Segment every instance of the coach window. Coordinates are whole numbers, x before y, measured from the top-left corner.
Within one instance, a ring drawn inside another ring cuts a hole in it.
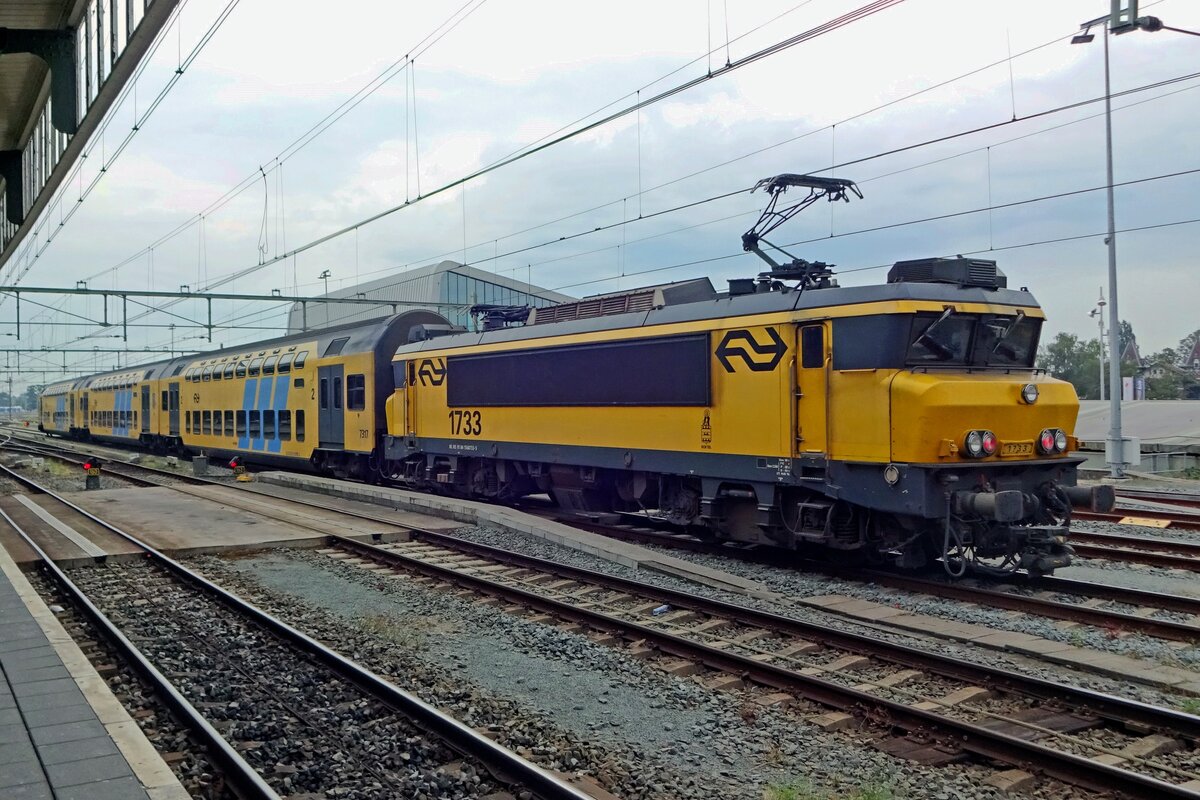
[[[243,378],[246,376],[247,368],[247,363],[244,361],[240,361],[237,365],[235,371],[235,376],[238,378]]]
[[[221,410],[213,410],[213,435],[218,437],[226,435],[223,427],[223,418]]]
[[[185,411],[185,430],[188,434],[192,433],[191,412],[190,410]]]
[[[203,435],[211,435],[212,431],[212,426],[211,411],[206,410],[202,412],[202,431]]]
[[[263,363],[264,359],[260,357],[259,358],[255,358],[250,361],[249,370],[249,375],[253,377],[259,375],[261,371],[261,367]]]
[[[234,420],[234,413],[231,409],[224,411],[224,426],[225,436],[229,436],[231,437],[235,435]]]
[[[290,372],[293,358],[293,354],[288,353],[280,356],[277,369],[279,374],[284,374]]]
[[[303,368],[307,357],[307,351],[302,351],[295,356],[293,367],[295,370],[299,370]]]
[[[263,439],[275,439],[275,412],[272,410],[265,410],[262,412],[263,422]]]
[[[242,410],[238,410],[236,413],[236,434],[239,438],[247,436],[247,424],[246,411]]]
[[[342,377],[333,377],[332,400],[332,408],[339,411],[342,407]]]
[[[291,439],[291,410],[280,410],[278,413],[278,439],[287,441]]]
[[[366,396],[365,381],[365,375],[361,374],[354,374],[347,377],[346,381],[347,389],[347,409],[354,411],[360,411],[365,409],[365,400]]]
[[[329,382],[327,378],[321,377],[319,383],[319,405],[320,409],[328,409],[330,406],[328,396]]]
[[[169,411],[169,392],[165,390],[161,392],[161,411]]]
[[[258,410],[251,410],[249,413],[249,437],[252,439],[258,439],[261,434],[261,412]]]
[[[213,366],[207,366],[203,368],[202,376],[202,380],[207,382],[212,380],[212,376]]]
[[[262,371],[264,375],[273,375],[275,372],[275,367],[277,360],[277,356],[268,356],[263,365]]]
[[[349,340],[349,337],[340,337],[329,342],[322,355],[325,357],[340,355],[344,347]]]
[[[305,437],[305,411],[301,409],[297,409],[295,412],[295,437],[297,441],[304,441]]]
[[[232,361],[224,366],[223,373],[223,380],[229,380],[233,379],[235,366]]]

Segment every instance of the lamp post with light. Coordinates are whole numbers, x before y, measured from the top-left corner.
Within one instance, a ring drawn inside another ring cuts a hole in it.
[[[328,280],[331,276],[331,271],[327,269],[321,273],[318,277],[324,281],[325,287],[325,293],[327,296],[329,292],[328,285]]]
[[[1111,477],[1117,479],[1125,477],[1125,467],[1129,462],[1126,451],[1126,442],[1122,435],[1121,405],[1122,395],[1120,328],[1118,303],[1115,216],[1110,69],[1108,34],[1121,34],[1141,29],[1153,32],[1165,28],[1157,17],[1138,17],[1138,0],[1129,0],[1126,9],[1121,8],[1122,0],[1112,0],[1110,14],[1083,23],[1081,32],[1072,38],[1071,44],[1084,44],[1095,40],[1090,28],[1102,25],[1104,32],[1103,46],[1104,58],[1107,206],[1107,237],[1109,300],[1109,350],[1111,362],[1109,373],[1110,395],[1110,426],[1106,451]]]

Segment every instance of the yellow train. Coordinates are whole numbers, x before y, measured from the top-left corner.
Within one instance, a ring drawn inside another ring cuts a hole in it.
[[[47,386],[40,398],[39,429],[55,435],[142,447],[156,452],[201,453],[219,458],[241,456],[257,464],[322,471],[342,477],[366,479],[379,474],[377,461],[383,433],[383,407],[394,390],[390,360],[399,345],[447,323],[441,316],[425,311],[412,311],[389,318],[341,326],[90,376]]]
[[[859,190],[847,180],[784,175],[761,182],[772,200],[742,244],[772,265],[756,279],[738,279],[718,293],[707,278],[595,297],[545,308],[479,307],[484,330],[469,333],[424,310],[51,385],[41,398],[41,428],[51,433],[245,460],[498,501],[545,493],[566,509],[647,515],[724,539],[796,548],[811,545],[914,568],[939,559],[949,573],[1049,572],[1070,563],[1069,521],[1072,504],[1107,510],[1115,501],[1111,489],[1078,488],[1072,434],[1079,406],[1073,387],[1033,367],[1044,314],[1027,289],[1011,290],[994,261],[959,258],[897,262],[882,285],[839,288],[828,265],[795,259],[780,265],[762,247],[789,255],[761,237],[817,199],[842,200]],[[811,190],[798,204],[778,209],[781,194],[794,185]]]

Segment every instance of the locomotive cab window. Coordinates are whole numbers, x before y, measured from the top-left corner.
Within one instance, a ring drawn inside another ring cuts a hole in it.
[[[947,307],[941,314],[927,313],[916,314],[913,319],[907,362],[911,364],[963,364],[967,362],[977,316],[957,314],[952,307]]]
[[[366,405],[366,396],[365,375],[361,374],[354,374],[348,376],[346,380],[347,394],[347,408],[350,410],[360,411],[365,409]]]
[[[986,315],[982,317],[977,335],[976,351],[973,359],[974,363],[985,363],[990,366],[1030,367],[1034,365],[1042,320],[1026,317],[1023,311],[1014,316],[1006,315]]]

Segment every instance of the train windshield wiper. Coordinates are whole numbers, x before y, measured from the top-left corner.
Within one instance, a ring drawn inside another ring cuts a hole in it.
[[[922,344],[941,360],[948,360],[954,356],[954,350],[931,336],[933,331],[955,313],[953,306],[947,306],[940,317],[932,323],[913,341],[913,345]]]
[[[1016,315],[1003,331],[998,336],[991,350],[991,355],[1001,351],[1002,344],[1005,347],[1002,354],[1012,358],[1016,358],[1016,351],[1010,346],[1004,344],[1009,335],[1016,329],[1025,318],[1025,314],[1022,310],[1018,310]]]

